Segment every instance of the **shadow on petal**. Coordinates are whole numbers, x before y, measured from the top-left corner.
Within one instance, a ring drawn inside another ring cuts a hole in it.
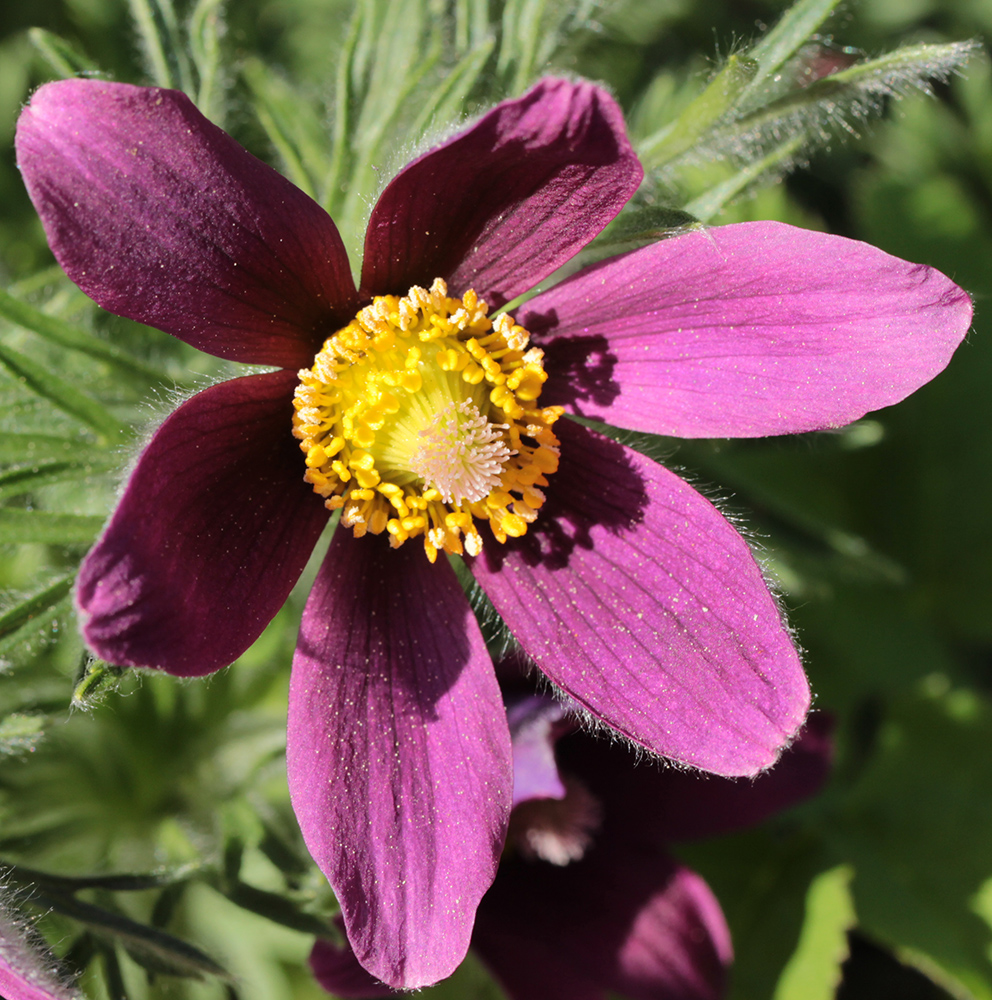
[[[583,415],[583,404],[593,404],[593,416],[596,420],[603,408],[608,408],[619,395],[621,388],[614,378],[614,370],[618,360],[605,337],[597,335],[560,337],[541,345],[545,353],[545,367],[550,377],[541,402],[547,405],[562,405],[575,414]],[[536,333],[529,315],[525,326],[532,334]],[[556,321],[553,310],[546,321],[553,326]],[[535,342],[540,344],[540,340],[535,336]]]
[[[599,434],[593,434],[570,420],[560,420],[554,428],[561,444],[560,464],[546,489],[547,501],[525,535],[501,545],[489,536],[481,556],[490,572],[500,571],[511,553],[517,555],[529,566],[542,565],[551,570],[565,568],[577,549],[591,550],[594,546],[593,529],[601,526],[617,536],[632,531],[644,520],[648,499],[645,479],[632,463],[628,450],[618,443]]]

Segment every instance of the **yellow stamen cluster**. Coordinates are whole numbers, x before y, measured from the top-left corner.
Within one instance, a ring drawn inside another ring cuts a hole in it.
[[[562,408],[535,406],[546,378],[541,349],[528,348],[529,334],[504,313],[491,321],[487,305],[470,290],[460,298],[449,298],[444,280],[436,279],[429,290],[414,285],[404,297],[380,296],[325,342],[311,369],[299,372],[293,430],[306,456],[306,479],[331,510],[342,508],[342,524],[360,535],[388,531],[393,547],[421,534],[431,562],[439,552],[479,554],[483,544],[474,519],[487,520],[498,541],[523,535],[545,501],[541,488],[558,466],[558,441],[551,429]]]

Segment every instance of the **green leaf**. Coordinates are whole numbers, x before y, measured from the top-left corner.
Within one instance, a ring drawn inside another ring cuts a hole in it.
[[[59,545],[90,544],[104,525],[106,518],[102,516],[67,514],[11,508],[2,508],[0,512],[0,544],[13,545],[32,542]]]
[[[105,972],[105,984],[109,1000],[131,1000],[127,992],[117,953],[112,947],[102,947],[101,951]]]
[[[33,750],[43,735],[44,720],[42,716],[14,713],[0,720],[0,757],[7,755],[13,755],[27,751]]]
[[[93,398],[82,393],[71,384],[55,375],[43,365],[18,351],[0,343],[0,362],[28,388],[66,413],[85,423],[109,441],[115,440],[128,432],[128,428],[115,417],[101,404]]]
[[[259,889],[238,880],[223,889],[223,894],[234,903],[244,909],[262,916],[276,923],[304,933],[325,937],[329,935],[330,929],[325,921],[300,909],[292,900],[278,894]]]
[[[106,693],[117,681],[123,673],[123,668],[109,664],[102,660],[91,660],[87,655],[82,665],[81,674],[77,676],[72,696],[72,702],[73,706],[85,709],[90,708],[98,696]]]
[[[748,56],[757,63],[757,71],[750,85],[751,92],[782,66],[805,44],[809,41],[819,27],[830,15],[839,4],[841,0],[800,0],[789,9],[772,30],[765,34],[759,42],[748,51]]]
[[[230,978],[225,969],[198,948],[164,931],[144,925],[125,916],[63,894],[49,891],[39,891],[32,900],[79,922],[124,947],[132,958],[148,970],[187,978],[202,979],[207,975]]]
[[[139,37],[142,42],[152,79],[159,86],[180,89],[191,96],[195,96],[189,63],[176,16],[171,0],[129,0],[130,11]]]
[[[319,116],[304,98],[259,59],[249,59],[242,68],[242,74],[255,98],[255,112],[270,141],[283,161],[286,174],[294,183],[312,197],[317,197],[317,179],[325,177],[329,170],[330,152],[324,128]]]
[[[874,59],[868,60],[820,79],[805,87],[794,90],[760,108],[742,116],[725,130],[727,134],[736,137],[751,134],[770,134],[777,137],[790,121],[813,140],[826,128],[843,121],[845,112],[857,119],[877,110],[877,101],[882,97],[901,96],[915,89],[927,91],[929,79],[945,80],[958,69],[977,51],[974,43],[966,42],[943,45],[924,45],[908,46]]]
[[[623,213],[604,230],[603,236],[608,242],[617,244],[644,240],[656,240],[676,231],[698,225],[699,219],[690,213],[680,209],[664,206],[648,206]]]
[[[54,33],[38,27],[29,28],[28,35],[31,42],[58,75],[63,78],[70,78],[85,73],[94,73],[98,71],[97,65],[87,56],[74,47],[69,41]]]
[[[335,84],[333,112],[333,126],[331,158],[320,201],[323,207],[337,219],[344,200],[346,172],[350,165],[352,154],[348,139],[353,122],[353,105],[356,101],[354,71],[357,49],[362,26],[362,9],[359,4],[353,12],[343,49],[339,56]],[[346,246],[349,241],[345,235]]]
[[[504,81],[506,89],[512,94],[520,93],[568,49],[585,37],[594,14],[600,12],[604,4],[591,0],[577,0],[567,3],[545,0],[506,0],[501,21],[501,37],[496,72]]]
[[[537,57],[538,45],[542,32],[542,20],[548,0],[508,0],[503,12],[502,31],[503,38],[496,71],[506,75],[512,65],[514,69],[510,90],[512,94],[523,90],[534,75],[534,67]]]
[[[49,611],[70,592],[76,574],[69,574],[55,581],[33,596],[9,609],[0,616],[0,639],[6,637],[25,625],[38,616]],[[0,516],[6,512],[0,510]]]
[[[735,199],[763,181],[772,181],[790,167],[806,142],[806,137],[800,135],[779,144],[764,156],[734,170],[730,177],[698,195],[685,205],[685,211],[703,222],[709,221]]]
[[[170,869],[165,868],[154,872],[105,875],[67,876],[53,874],[17,865],[5,867],[5,874],[16,881],[32,885],[39,885],[55,890],[72,894],[84,889],[103,889],[107,891],[142,891],[173,886],[187,882],[193,874],[199,870],[199,864],[190,864]]]
[[[99,463],[107,460],[108,451],[84,439],[41,434],[4,432],[0,437],[0,463],[36,463],[46,461],[71,461],[77,464]]]
[[[69,481],[80,481],[98,472],[113,468],[117,463],[112,460],[111,456],[106,456],[103,463],[97,466],[72,462],[48,462],[24,468],[17,468],[0,473],[0,499],[21,495],[32,492],[41,487],[55,483]]]
[[[751,59],[732,54],[724,67],[699,96],[694,99],[676,120],[645,140],[640,146],[639,153],[646,166],[656,168],[665,164],[690,150],[719,120],[729,114],[739,101],[747,85],[757,73],[757,63]]]
[[[818,439],[820,469],[809,468],[808,453],[791,453],[780,446],[757,441],[742,447],[723,448],[692,442],[683,445],[681,452],[708,475],[746,498],[749,505],[758,508],[763,518],[773,523],[780,548],[796,540],[806,549],[813,546],[840,568],[847,568],[851,575],[891,584],[905,584],[906,571],[890,558],[874,550],[867,540],[836,519],[829,501],[840,504],[835,486],[833,490],[825,468],[833,456],[832,469],[843,468],[844,455],[830,456],[827,444]],[[822,438],[842,448],[843,435]]]
[[[986,697],[968,690],[948,688],[946,677],[932,676],[918,693],[893,706],[877,737],[877,749],[848,798],[844,813],[823,830],[835,853],[852,865],[856,873],[852,886],[861,929],[873,939],[886,944],[902,957],[921,955],[978,997],[992,997],[991,928],[975,914],[975,892],[992,878],[992,859],[984,832],[992,828],[992,758],[987,751],[992,737],[992,707]]]
[[[485,44],[492,31],[488,8],[488,0],[455,0],[455,43],[457,51],[461,54]]]
[[[704,877],[720,901],[732,934],[735,956],[729,1000],[752,1000],[771,997],[782,970],[798,943],[809,886],[830,862],[825,857],[821,842],[815,832],[795,828],[784,819],[777,824],[704,842],[680,844],[678,848],[679,859]]]
[[[217,124],[222,124],[223,108],[220,100],[218,75],[221,63],[221,39],[223,23],[220,11],[223,0],[198,0],[190,19],[189,33],[190,39],[190,52],[196,69],[199,84],[195,102],[203,114]]]
[[[410,135],[401,125],[414,114],[409,106],[422,83],[435,75],[446,52],[439,18],[424,0],[361,0],[356,10],[354,45],[348,42],[349,64],[347,130],[344,140],[348,148],[341,147],[337,120],[335,130],[335,161],[330,172],[326,199],[333,200],[341,193],[334,215],[347,246],[360,251],[368,206],[381,187],[385,171],[401,164],[390,162],[404,146],[423,137]],[[336,96],[336,115],[342,114],[341,87]]]
[[[153,8],[149,0],[129,0],[131,15],[143,47],[150,74],[154,83],[159,86],[172,88],[176,86],[169,60],[166,56],[166,43],[160,26],[156,20]]]
[[[47,314],[0,289],[0,315],[15,324],[33,332],[56,344],[81,352],[150,381],[162,381],[162,373],[131,356],[114,345],[102,342],[91,334],[62,320]]]
[[[381,182],[374,169],[383,141],[396,120],[406,100],[425,76],[435,68],[442,56],[442,39],[434,18],[421,0],[390,0],[385,4],[379,3],[381,20],[371,21],[379,30],[374,44],[375,54],[368,71],[367,88],[354,133],[358,147],[362,171],[370,178],[372,188],[378,187]]]
[[[411,135],[423,134],[429,127],[438,128],[457,119],[464,109],[466,99],[489,60],[496,43],[492,35],[478,43],[477,47],[471,51],[449,72],[440,86],[436,87],[411,129]]]
[[[832,1000],[842,977],[841,967],[849,952],[847,933],[855,924],[856,920],[850,887],[853,871],[848,865],[841,865],[819,875],[811,884],[806,897],[806,911],[798,946],[783,971],[775,991],[773,1000]]]
[[[699,225],[700,220],[687,212],[677,208],[657,206],[648,206],[624,212],[570,262],[569,269],[586,266],[599,260],[642,247]]]

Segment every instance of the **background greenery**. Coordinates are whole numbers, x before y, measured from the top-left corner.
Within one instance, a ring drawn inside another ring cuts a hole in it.
[[[908,400],[840,432],[741,442],[642,442],[716,494],[750,531],[783,592],[820,708],[835,713],[839,726],[836,774],[821,798],[757,831],[679,849],[707,877],[725,907],[736,940],[735,999],[992,997],[992,391],[992,309],[992,72],[983,48],[931,98],[916,91],[921,74],[953,63],[925,50],[885,87],[804,98],[759,136],[730,114],[726,87],[707,90],[709,105],[690,105],[724,61],[747,84],[750,47],[785,9],[775,0],[620,0],[614,3],[420,2],[318,0],[204,0],[177,10],[149,0],[5,0],[0,15],[0,288],[0,532],[0,861],[14,865],[10,885],[32,884],[38,924],[93,998],[237,996],[273,1000],[322,996],[301,963],[335,904],[304,853],[287,800],[282,758],[287,673],[306,582],[255,646],[231,670],[195,683],[118,674],[88,660],[75,633],[69,591],[74,568],[111,506],[121,474],[148,430],[183,394],[229,371],[164,335],[99,312],[60,275],[13,165],[11,143],[17,111],[35,85],[76,69],[97,68],[116,79],[181,84],[210,116],[330,207],[351,247],[358,243],[369,199],[391,171],[466,111],[521,88],[551,65],[606,82],[623,102],[653,179],[615,245],[681,220],[675,208],[715,223],[774,217],[862,239],[947,272],[976,297],[976,327],[945,373]],[[861,0],[821,24],[813,44],[770,76],[751,108],[809,89],[824,59],[842,67],[905,45],[981,39],[992,30],[991,0]],[[498,997],[498,991],[473,961],[427,997]],[[769,184],[796,160],[805,166]]]

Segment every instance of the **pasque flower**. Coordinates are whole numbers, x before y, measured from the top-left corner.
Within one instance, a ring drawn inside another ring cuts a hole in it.
[[[669,844],[722,834],[753,825],[817,792],[829,773],[831,720],[813,713],[800,737],[771,769],[752,782],[740,782],[639,762],[629,748],[576,731],[563,705],[546,697],[515,695],[507,704],[514,751],[514,803],[507,848],[493,885],[480,904],[471,945],[515,1000],[603,1000],[616,994],[635,1000],[720,1000],[732,954],[730,935],[719,905],[702,877],[675,860]],[[339,997],[362,998],[397,995],[370,977],[347,948],[320,940],[312,950],[311,967],[320,984]]]
[[[358,288],[334,223],[313,201],[207,121],[181,93],[91,80],[50,83],[36,92],[17,125],[18,162],[57,259],[75,283],[105,308],[170,332],[210,354],[276,369],[219,383],[190,398],[163,423],[140,456],[109,524],[81,567],[76,594],[86,642],[103,659],[192,677],[226,666],[255,639],[289,594],[333,509],[341,517],[304,612],[289,694],[288,768],[292,800],[309,848],[339,896],[349,937],[362,964],[390,986],[415,987],[447,975],[467,950],[475,908],[496,873],[511,802],[510,743],[498,688],[480,631],[446,554],[461,555],[530,658],[586,711],[652,752],[723,775],[752,775],[769,766],[803,723],[809,689],[789,635],[748,546],[711,504],[664,467],[563,414],[679,437],[769,435],[837,426],[902,398],[940,371],[970,325],[970,299],[943,275],[852,241],[766,222],[695,231],[584,269],[505,317],[489,316],[561,267],[620,211],[643,177],[614,101],[595,85],[548,78],[406,166],[387,186],[371,212]]]

